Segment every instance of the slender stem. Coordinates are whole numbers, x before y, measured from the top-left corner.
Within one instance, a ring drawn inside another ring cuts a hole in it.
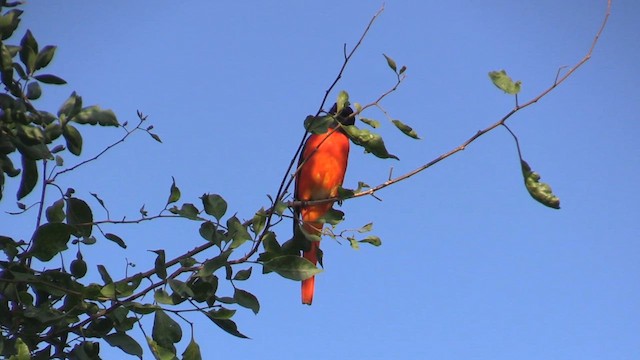
[[[73,166],[57,172],[53,176],[50,180],[52,183],[58,176],[68,172],[70,172],[88,163],[92,162],[96,160],[102,156],[107,152],[116,146],[122,143],[132,134],[138,130],[143,130],[140,126],[146,119],[146,117],[139,113],[139,123],[134,129],[130,130],[125,130],[125,135],[121,138],[115,142],[106,147],[100,152],[94,156],[79,163]]]

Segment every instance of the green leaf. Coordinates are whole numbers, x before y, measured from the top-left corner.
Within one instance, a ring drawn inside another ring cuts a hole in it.
[[[232,216],[234,217],[229,218],[227,222],[227,228],[230,236],[233,240],[230,246],[231,250],[237,248],[252,238],[246,228],[237,218],[238,217]]]
[[[50,63],[54,56],[57,47],[55,46],[47,45],[38,53],[35,64],[35,70],[37,70],[41,69],[45,67]]]
[[[375,246],[379,246],[381,245],[381,241],[379,237],[375,236],[367,236],[367,237],[361,240],[358,241],[361,243],[367,243]]]
[[[199,345],[195,342],[194,338],[192,337],[190,342],[185,350],[182,355],[183,359],[184,360],[202,360],[202,358]]]
[[[392,120],[393,124],[401,131],[406,135],[412,138],[416,139],[420,139],[418,135],[415,130],[411,127],[405,124],[401,121],[396,119],[397,120]]]
[[[99,354],[100,348],[100,344],[97,342],[86,341],[82,341],[77,343],[70,353],[72,359],[87,360],[100,360]]]
[[[346,91],[342,90],[338,95],[336,103],[336,114],[341,114],[344,109],[349,106],[349,95]]]
[[[214,224],[210,221],[206,221],[202,223],[201,223],[199,231],[200,235],[206,240],[212,242],[216,239],[216,225]]]
[[[218,278],[215,276],[211,276],[207,277],[200,278],[196,277],[191,277],[187,284],[194,294],[192,299],[197,302],[204,302],[210,299],[213,299],[218,286]]]
[[[215,324],[223,330],[228,333],[234,336],[241,338],[248,338],[247,336],[243,334],[238,331],[237,326],[235,322],[229,319],[220,319],[209,316],[209,319]]]
[[[203,204],[205,212],[209,215],[213,216],[219,221],[225,214],[227,210],[227,203],[220,195],[216,194],[203,194],[200,198]]]
[[[373,227],[373,223],[369,223],[358,229],[359,234],[360,233],[363,233],[371,231]]]
[[[161,289],[154,291],[154,299],[157,303],[169,305],[174,305],[174,303],[172,297],[165,290]]]
[[[175,350],[173,351],[160,346],[157,342],[150,338],[146,337],[149,348],[157,360],[177,360],[177,357],[175,355]]]
[[[263,264],[266,269],[273,271],[286,278],[299,281],[307,279],[321,272],[322,270],[318,268],[310,261],[302,257],[294,255],[284,255],[275,258]]]
[[[359,129],[355,126],[351,125],[343,127],[343,128],[349,137],[356,145],[361,146],[365,149],[365,152],[371,153],[380,158],[388,158],[399,159],[398,157],[388,152],[380,135],[372,133],[366,129]]]
[[[265,251],[278,253],[281,251],[281,247],[277,240],[275,235],[273,232],[269,231],[263,236],[262,241],[263,246],[265,250]]]
[[[113,320],[105,317],[101,317],[96,319],[89,324],[83,335],[90,337],[96,336],[103,337],[107,335],[113,328]]]
[[[115,243],[121,247],[121,248],[125,249],[128,247],[127,246],[123,239],[116,235],[111,233],[105,233],[104,235],[106,239],[107,239]]]
[[[25,81],[29,79],[29,77],[26,73],[26,72],[20,63],[14,62],[12,65],[15,71],[17,72],[20,79],[25,80]]]
[[[246,308],[250,309],[256,314],[259,312],[260,306],[257,298],[252,294],[246,291],[241,289],[235,288],[234,294],[234,298],[239,305]]]
[[[38,171],[36,161],[23,155],[21,156],[22,162],[22,175],[20,185],[17,194],[17,200],[21,199],[28,195],[35,187],[38,181]]]
[[[28,74],[32,74],[35,69],[35,65],[37,57],[38,51],[38,45],[30,30],[27,30],[21,41],[21,47],[19,52],[20,58],[23,63],[24,64]]]
[[[380,126],[380,122],[376,120],[360,117],[360,120],[373,128],[377,128]]]
[[[185,267],[189,267],[193,266],[198,262],[192,257],[186,257],[184,258],[180,258],[179,262],[181,266]]]
[[[541,177],[538,173],[532,171],[530,167],[526,161],[521,160],[521,166],[524,179],[525,185],[530,195],[536,200],[546,206],[556,209],[560,209],[560,199],[553,194],[551,187],[547,184],[539,181]]]
[[[0,171],[6,172],[8,176],[13,177],[17,176],[21,171],[15,168],[11,159],[1,151],[6,150],[7,153],[12,153],[15,149],[15,147],[11,147],[7,141],[7,148],[3,148],[5,144],[0,143],[0,167]],[[3,140],[0,137],[0,142]]]
[[[147,133],[156,141],[160,143],[162,143],[162,141],[160,137],[156,134],[149,132]]]
[[[200,220],[200,219],[199,215],[198,217],[199,211],[193,204],[189,203],[184,203],[180,209],[174,206],[173,208],[169,209],[169,211],[182,217],[193,220]]]
[[[166,265],[165,251],[161,249],[159,250],[150,250],[153,252],[157,254],[157,256],[155,260],[154,267],[156,274],[159,278],[164,280],[167,276]]]
[[[351,247],[356,250],[359,250],[360,247],[358,242],[355,238],[351,237],[348,237],[349,242]]]
[[[69,119],[78,114],[82,108],[82,98],[74,91],[60,108],[57,113],[59,118],[63,116],[67,119]]]
[[[274,213],[280,216],[288,209],[288,205],[281,201],[279,201],[275,204],[274,209]]]
[[[126,305],[132,312],[133,312],[137,314],[144,315],[150,314],[154,312],[161,307],[157,306],[159,305],[151,304],[143,304],[136,302],[131,302]]]
[[[495,86],[502,90],[506,93],[514,95],[520,92],[521,88],[521,81],[517,81],[515,82],[507,75],[505,70],[501,70],[499,71],[495,71],[489,72],[489,76]]]
[[[23,12],[22,10],[14,9],[7,12],[2,16],[0,18],[0,32],[1,40],[5,40],[12,36],[13,33],[17,28],[20,22],[20,16]]]
[[[174,344],[180,341],[182,337],[182,330],[178,323],[169,317],[163,310],[159,309],[155,311],[154,323],[152,330],[152,339],[157,342],[157,344],[167,349],[175,350]]]
[[[385,57],[385,58],[389,67],[390,68],[395,72],[397,72],[397,66],[395,61],[391,58],[385,54],[382,55]]]
[[[238,271],[233,278],[233,280],[241,281],[249,279],[249,276],[250,278],[252,272],[252,268],[250,266],[250,268]]]
[[[67,224],[72,226],[77,230],[73,233],[80,237],[87,237],[91,236],[93,225],[93,215],[91,209],[87,203],[80,199],[72,197],[67,200]]]
[[[18,135],[22,141],[26,144],[33,145],[41,143],[44,141],[44,134],[40,127],[33,126],[17,125],[17,131]]]
[[[218,269],[226,264],[230,255],[233,250],[228,250],[221,253],[217,256],[213,258],[206,260],[201,268],[198,273],[198,276],[202,277],[211,275]]]
[[[323,134],[327,132],[330,126],[331,126],[335,123],[335,119],[332,115],[321,116],[317,116],[319,117],[308,115],[304,122],[304,126],[307,131],[314,134]]]
[[[39,83],[37,82],[29,82],[27,86],[27,90],[26,97],[31,100],[35,100],[41,97],[42,91]]]
[[[186,298],[190,298],[194,297],[194,294],[192,290],[183,282],[179,280],[173,279],[169,279],[167,282],[173,291],[182,297]]]
[[[15,344],[16,355],[11,356],[10,360],[31,360],[30,351],[28,347],[21,338],[17,338]]]
[[[257,212],[256,212],[254,216],[251,224],[251,228],[255,235],[259,234],[262,230],[263,230],[265,225],[266,225],[267,215],[263,207]]]
[[[176,186],[175,181],[175,180],[172,176],[172,184],[170,188],[170,193],[169,197],[167,201],[167,205],[175,202],[179,200],[181,195],[180,189]]]
[[[7,47],[2,43],[0,46],[0,66],[2,82],[8,89],[15,89],[16,87],[14,83],[13,77],[13,73],[14,69],[12,65],[13,64],[11,55]],[[18,91],[20,90],[18,87]]]
[[[106,268],[104,265],[97,265],[97,268],[102,280],[106,284],[111,284],[114,282],[113,281]]]
[[[48,223],[39,227],[33,236],[33,244],[30,253],[39,260],[45,262],[50,260],[59,253],[67,249],[67,244],[70,238],[72,229],[69,225],[62,223]]]
[[[48,144],[49,143],[58,138],[62,135],[62,128],[59,123],[52,123],[48,125],[47,125],[44,132],[45,140]],[[52,153],[58,152],[63,150],[65,148],[61,145],[57,145],[57,148],[52,149]],[[53,151],[56,150],[58,151]]]
[[[117,296],[122,297],[127,296],[131,296],[136,289],[137,289],[140,284],[142,280],[142,274],[138,274],[125,280],[122,280],[114,283]]]
[[[118,127],[119,123],[115,114],[111,109],[103,110],[99,106],[95,106],[84,107],[79,113],[73,117],[73,121],[80,124],[85,124],[107,126],[113,126]]]
[[[43,83],[57,85],[63,85],[68,83],[63,79],[55,75],[51,74],[40,74],[42,75],[38,75],[34,76],[35,79]]]
[[[104,340],[111,346],[120,348],[124,352],[128,354],[136,356],[141,359],[143,352],[142,348],[137,341],[125,333],[117,332],[104,336]]]
[[[25,125],[18,125],[17,128],[17,132],[19,137],[25,144],[32,145],[38,144],[44,142],[44,134],[40,127]]]
[[[145,207],[144,203],[142,207],[141,207],[139,211],[142,216],[145,217],[149,214],[148,213],[144,208]]]
[[[74,127],[69,124],[67,124],[62,128],[63,132],[63,137],[65,138],[67,147],[71,153],[77,156],[81,154],[82,149],[83,141],[82,137],[79,131]]]
[[[63,222],[66,216],[64,212],[64,199],[59,199],[46,209],[46,217],[49,222],[54,223],[58,223]]]
[[[4,236],[0,235],[0,248],[6,255],[9,260],[12,261],[15,256],[17,256],[18,252],[18,244],[11,238]],[[1,354],[1,350],[0,348],[0,352]]]
[[[220,308],[216,310],[212,310],[208,312],[207,311],[207,316],[218,319],[229,319],[233,317],[233,316],[236,312],[236,310],[229,309],[222,307],[220,307]]]
[[[344,212],[341,211],[336,209],[330,208],[320,219],[320,220],[325,222],[326,223],[334,226],[338,224],[344,220]]]
[[[92,245],[96,243],[97,241],[97,239],[93,236],[88,236],[90,237],[85,237],[80,240],[79,241],[84,244],[88,245]]]
[[[13,143],[19,151],[22,154],[34,160],[53,159],[53,156],[46,145],[40,143],[32,145],[27,145],[20,140],[20,137],[14,137],[12,140]]]
[[[1,44],[1,51],[0,68],[2,71],[6,71],[9,72],[10,78],[10,79],[7,80],[12,80],[11,77],[13,76],[13,69],[14,71],[12,57],[8,47],[4,44]],[[3,79],[3,83],[5,81],[4,77]]]

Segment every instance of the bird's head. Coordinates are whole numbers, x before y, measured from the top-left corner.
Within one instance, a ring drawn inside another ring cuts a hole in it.
[[[354,112],[351,107],[347,106],[343,108],[340,114],[336,114],[337,108],[337,104],[334,103],[329,112],[330,115],[337,115],[336,118],[339,123],[345,126],[354,125],[355,123],[355,117],[350,115],[354,113]]]

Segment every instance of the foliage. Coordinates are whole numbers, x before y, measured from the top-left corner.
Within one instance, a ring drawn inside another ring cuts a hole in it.
[[[96,162],[103,154],[138,132],[145,132],[157,141],[162,142],[142,113],[138,113],[139,123],[134,127],[119,123],[115,114],[96,105],[84,106],[82,97],[74,91],[54,115],[33,105],[48,85],[65,85],[65,79],[45,71],[57,52],[55,46],[39,46],[34,34],[27,30],[16,45],[7,44],[15,36],[23,12],[16,8],[20,3],[2,1],[0,21],[0,73],[5,92],[0,94],[0,201],[4,195],[4,182],[20,176],[20,184],[16,196],[19,202],[31,194],[40,196],[32,205],[17,203],[22,212],[14,214],[24,216],[35,212],[36,225],[32,232],[25,228],[27,241],[0,235],[0,246],[5,258],[0,263],[0,352],[3,357],[17,359],[47,359],[52,358],[99,359],[100,346],[105,343],[141,359],[145,350],[133,336],[136,326],[144,336],[149,350],[157,359],[175,359],[179,351],[175,345],[184,338],[181,322],[191,325],[190,342],[181,353],[183,359],[201,359],[200,351],[188,313],[200,313],[228,334],[247,339],[232,318],[240,308],[257,314],[260,310],[259,299],[246,289],[243,282],[255,275],[254,266],[295,281],[307,279],[321,270],[299,255],[301,244],[297,235],[287,241],[279,241],[273,226],[289,217],[288,210],[301,204],[286,197],[296,170],[293,165],[309,132],[325,132],[336,117],[322,110],[326,97],[317,113],[304,120],[304,134],[290,166],[270,203],[254,212],[245,220],[227,212],[228,204],[220,194],[204,194],[195,202],[181,202],[181,192],[174,179],[169,187],[166,205],[152,216],[143,206],[139,218],[131,220],[112,220],[103,200],[95,193],[88,199],[77,196],[73,188],[63,190],[56,181],[57,177]],[[150,250],[155,255],[154,268],[115,280],[103,264],[87,264],[82,255],[87,246],[127,246],[123,237],[105,230],[109,226],[159,220],[165,218],[178,218],[198,223],[202,245],[168,260],[163,249]],[[423,170],[462,149],[481,135],[501,125],[518,110],[531,104],[517,105],[521,82],[512,82],[504,70],[488,74],[497,87],[516,97],[516,109],[495,124],[473,136],[461,146],[409,173],[374,187],[360,182],[357,189],[340,189],[338,198],[317,201],[336,201],[368,195]],[[381,121],[362,116],[362,112],[370,108],[380,109],[397,130],[414,140],[420,138],[416,130],[404,122],[390,117],[380,104],[381,100],[396,90],[406,75],[407,66],[398,67],[396,61],[384,53],[385,62],[396,78],[393,86],[374,101],[365,105],[354,103],[354,117],[372,129],[380,128]],[[86,124],[123,132],[121,137],[96,155],[85,157],[77,165],[65,167],[64,156],[83,156],[83,137],[80,131]],[[357,250],[361,244],[381,246],[381,239],[374,235],[358,235],[372,231],[372,223],[357,229],[333,232],[345,214],[336,210],[325,215],[325,235],[346,241]],[[367,128],[340,125],[353,143],[379,158],[399,159],[388,151],[382,137]],[[550,207],[559,208],[559,200],[520,156],[526,188],[535,199]],[[332,90],[378,13],[373,18],[357,44],[345,57],[343,66],[327,94]],[[336,100],[338,112],[350,104],[348,92],[341,91]],[[88,268],[96,267],[102,282],[88,282],[84,279]],[[97,219],[93,210],[98,205],[106,210],[107,219]],[[145,329],[140,321],[145,317],[153,318],[152,329]],[[224,292],[219,283],[227,281],[232,292]]]

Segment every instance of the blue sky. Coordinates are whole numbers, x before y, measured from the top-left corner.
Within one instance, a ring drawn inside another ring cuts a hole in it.
[[[565,83],[535,105],[520,112],[508,122],[519,138],[524,157],[561,199],[562,210],[547,209],[530,198],[524,188],[513,139],[502,128],[489,133],[463,151],[423,173],[377,193],[382,202],[369,197],[343,203],[346,220],[340,228],[355,228],[371,222],[384,244],[378,248],[363,246],[357,251],[328,239],[323,242],[326,269],[317,279],[313,307],[300,305],[299,284],[271,275],[261,276],[258,267],[244,287],[258,296],[262,306],[259,316],[240,310],[234,319],[251,340],[234,339],[206,320],[197,317],[195,334],[205,358],[222,357],[285,359],[369,358],[498,359],[640,359],[640,249],[639,238],[640,122],[637,114],[640,53],[638,16],[640,4],[632,0],[614,1],[612,16],[591,60]],[[100,194],[115,217],[135,218],[142,204],[151,214],[164,207],[172,175],[182,191],[182,200],[196,203],[202,193],[219,193],[229,201],[229,211],[244,219],[269,202],[265,195],[274,194],[299,140],[305,116],[315,112],[341,64],[343,42],[352,47],[381,3],[360,1],[194,2],[160,4],[148,1],[110,3],[77,1],[28,2],[20,31],[30,28],[41,45],[54,44],[59,47],[50,71],[66,79],[70,85],[46,89],[38,107],[54,112],[74,89],[86,102],[115,110],[121,122],[135,123],[137,109],[148,115],[163,145],[142,134],[113,150],[98,163],[60,179],[62,187],[74,186],[79,197],[90,199],[89,191]],[[512,77],[523,82],[520,102],[530,99],[552,84],[559,66],[576,64],[586,53],[603,18],[606,1],[465,1],[443,2],[389,1],[336,89],[349,91],[352,101],[368,103],[394,84],[382,52],[409,68],[401,89],[382,102],[389,113],[414,127],[423,139],[414,141],[399,133],[375,110],[364,115],[384,122],[380,132],[399,161],[375,159],[353,146],[344,187],[356,187],[358,180],[372,185],[411,170],[452,149],[479,130],[498,120],[513,107],[513,99],[492,86],[486,73],[505,68]],[[154,255],[145,250],[164,248],[173,257],[201,243],[197,223],[169,220],[137,226],[107,228],[128,240],[126,252],[105,241],[85,251],[87,259],[108,265],[113,276],[123,276],[127,259],[141,272],[153,265]],[[0,205],[2,233],[19,236],[34,220],[5,215],[16,208],[10,198],[18,187],[16,182],[6,185],[7,196]],[[86,155],[94,154],[120,136],[121,131],[83,128]],[[289,239],[290,223],[277,227],[279,239]],[[105,358],[118,358],[120,353],[104,344]]]

